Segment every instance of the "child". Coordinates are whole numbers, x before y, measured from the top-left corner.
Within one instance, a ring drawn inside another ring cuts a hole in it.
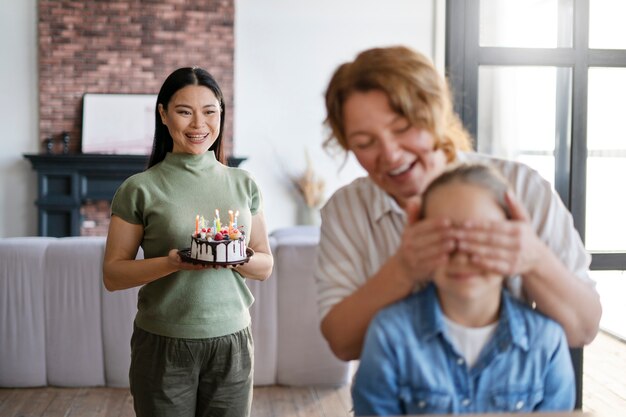
[[[479,270],[470,262],[462,247],[457,246],[446,263],[435,270],[430,284],[426,288],[379,312],[368,328],[359,366],[352,391],[355,415],[381,415],[467,413],[555,410],[572,410],[575,398],[574,373],[564,332],[557,323],[512,298],[503,286],[503,276]],[[507,218],[508,209],[504,199],[508,186],[497,172],[483,165],[462,165],[443,174],[431,183],[423,195],[421,216],[425,218],[440,217],[449,218],[453,224],[496,221]]]

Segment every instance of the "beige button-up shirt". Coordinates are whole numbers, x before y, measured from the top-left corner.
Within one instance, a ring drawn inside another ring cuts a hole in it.
[[[380,269],[384,262],[397,251],[406,222],[406,216],[403,210],[394,200],[367,177],[362,177],[336,191],[323,208],[320,244],[318,250],[315,276],[318,290],[318,302],[321,318],[337,303],[355,291]],[[532,225],[538,235],[564,264],[570,270],[579,278],[593,283],[588,272],[591,259],[574,227],[572,216],[553,189],[552,185],[531,168],[519,162],[500,159],[476,153],[458,153],[459,162],[472,162],[493,165],[508,180],[517,196],[529,213]],[[512,293],[518,297],[522,296],[520,276],[508,278],[507,284]]]

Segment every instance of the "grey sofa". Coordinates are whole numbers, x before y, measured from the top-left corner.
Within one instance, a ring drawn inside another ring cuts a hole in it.
[[[103,288],[101,269],[105,239],[100,237],[76,237],[60,238],[26,237],[0,239],[0,387],[63,386],[67,387],[92,386],[127,387],[130,358],[129,343],[136,306],[138,288],[110,293]],[[264,282],[249,280],[248,284],[257,301],[251,306],[252,330],[255,342],[255,385],[339,386],[348,382],[351,374],[350,364],[338,360],[334,357],[320,334],[313,277],[313,264],[320,231],[313,227],[294,227],[276,231],[269,237],[276,262],[272,276]]]

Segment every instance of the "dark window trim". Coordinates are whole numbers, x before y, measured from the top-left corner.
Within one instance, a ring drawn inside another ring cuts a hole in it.
[[[573,14],[561,13],[559,20],[559,36],[573,36],[571,48],[508,48],[479,46],[479,0],[446,0],[446,48],[445,52],[446,74],[451,85],[455,108],[465,126],[477,141],[478,71],[480,65],[525,66],[544,66],[568,68],[572,71],[559,71],[557,78],[555,165],[555,188],[572,214],[575,226],[585,242],[587,155],[587,133],[588,71],[589,67],[626,67],[626,50],[589,49],[589,0],[573,0]],[[626,252],[614,253],[592,253],[591,270],[626,270]],[[577,387],[576,408],[582,408],[582,349],[572,349],[572,358],[576,369]],[[567,100],[571,93],[571,108]]]

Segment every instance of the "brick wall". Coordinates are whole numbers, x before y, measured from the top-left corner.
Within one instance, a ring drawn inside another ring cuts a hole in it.
[[[81,215],[80,236],[107,236],[108,228],[110,221],[110,202],[103,200],[92,201],[88,200],[82,205],[80,211]]]
[[[225,95],[227,117],[224,135],[226,156],[232,153],[234,27],[234,0],[126,0],[96,1],[40,0],[38,4],[39,20],[39,73],[40,141],[52,135],[58,143],[63,130],[71,133],[70,152],[79,152],[82,120],[82,97],[84,93],[123,93],[156,94],[167,75],[179,67],[196,65],[207,69],[217,80]],[[60,151],[59,142],[54,151]]]

